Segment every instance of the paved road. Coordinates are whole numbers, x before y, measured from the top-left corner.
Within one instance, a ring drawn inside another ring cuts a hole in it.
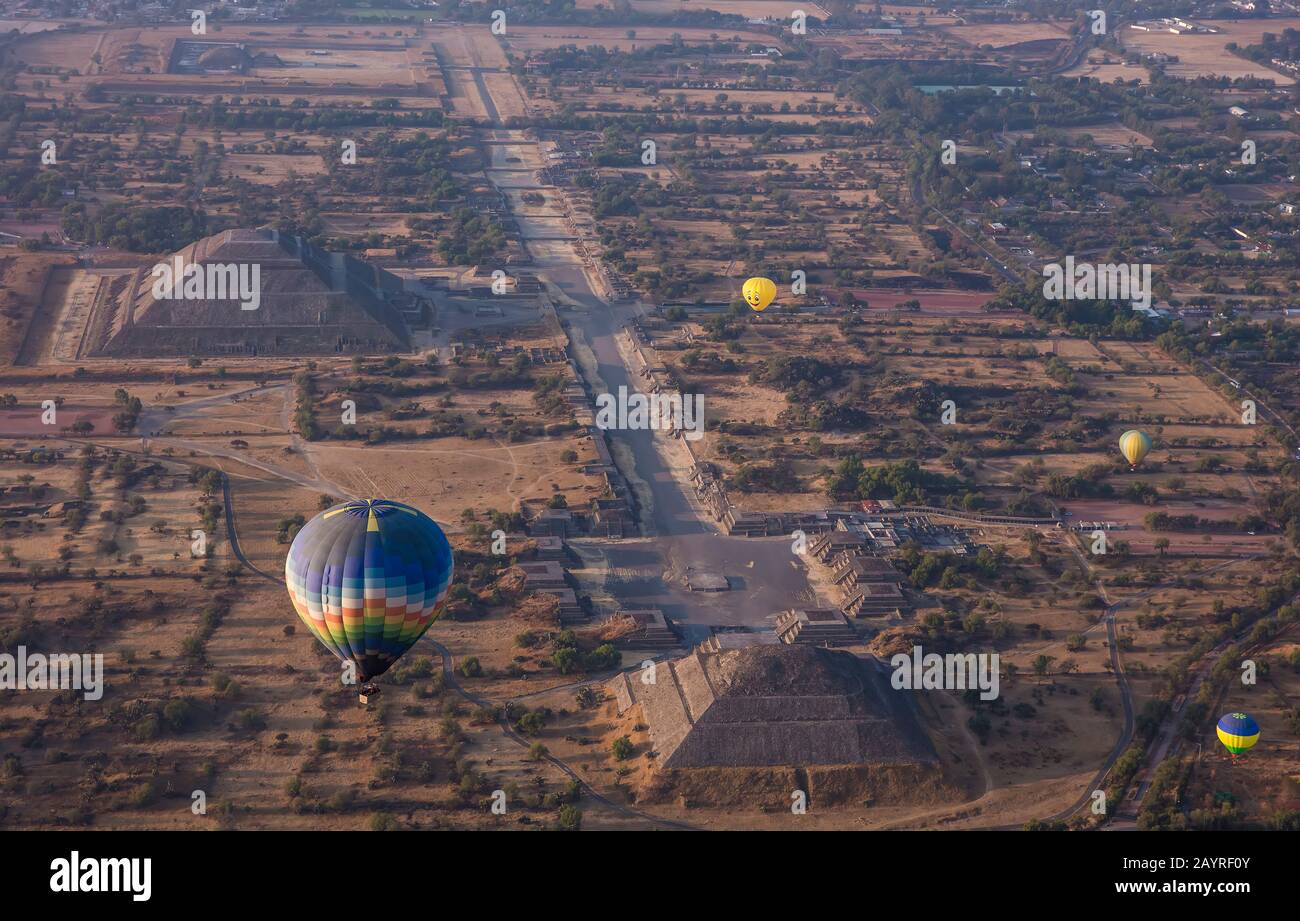
[[[1255,401],[1258,412],[1271,420],[1277,425],[1283,428],[1290,434],[1292,441],[1290,448],[1293,452],[1300,451],[1300,437],[1289,421],[1263,402],[1257,394],[1249,394],[1249,397]],[[1202,366],[1220,375],[1226,379],[1235,380],[1232,374],[1222,370],[1207,360],[1194,356],[1194,360]]]
[[[983,253],[990,263],[994,271],[1006,281],[1017,286],[1023,284],[1024,278],[1014,271],[986,246],[979,234],[970,232],[937,207],[928,203],[922,183],[919,178],[912,182],[912,195],[914,201],[923,214],[927,211],[932,211],[945,221],[955,233],[959,234]]]
[[[662,434],[647,430],[613,430],[608,433],[614,460],[635,494],[644,539],[620,543],[600,542],[589,551],[589,575],[583,574],[583,584],[597,599],[606,594],[612,606],[657,607],[684,627],[688,639],[704,640],[711,626],[724,625],[768,629],[777,611],[801,604],[812,606],[817,602],[802,561],[794,553],[787,537],[767,541],[722,535],[702,510],[685,475],[691,460],[681,445]],[[551,217],[528,211],[518,222],[535,258],[535,269],[565,305],[577,365],[593,393],[640,390],[636,362],[631,369],[618,341],[622,329],[636,308],[612,306],[595,292],[577,250],[570,243],[555,240]],[[521,131],[491,130],[495,162],[543,163],[538,145]],[[515,202],[520,191],[534,188],[552,201],[559,191],[540,184],[532,171],[490,169],[487,176]],[[725,575],[732,590],[720,593],[694,593],[685,587],[689,571]]]
[[[635,484],[641,485],[642,525],[647,534],[653,536],[693,535],[716,534],[715,528],[703,519],[690,487],[683,484],[680,471],[676,476],[658,447],[670,440],[664,435],[650,430],[610,430],[611,449],[617,461],[622,460],[625,474]],[[613,335],[623,325],[610,306],[591,291],[584,275],[580,271],[569,278],[566,293],[588,308],[587,313],[576,315],[573,320],[596,359],[599,379],[598,390],[616,394],[622,386],[632,393],[640,389],[624,362]],[[688,462],[684,459],[678,463],[684,468]]]

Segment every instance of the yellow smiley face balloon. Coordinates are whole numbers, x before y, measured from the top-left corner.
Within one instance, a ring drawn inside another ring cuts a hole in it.
[[[761,312],[774,300],[777,290],[775,283],[770,279],[763,277],[754,277],[748,279],[743,286],[742,293],[744,299],[753,310]]]

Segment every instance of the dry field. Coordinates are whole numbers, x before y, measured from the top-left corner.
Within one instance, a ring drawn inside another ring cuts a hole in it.
[[[782,42],[766,32],[725,27],[715,28],[682,28],[638,26],[635,30],[635,39],[628,39],[626,28],[594,26],[550,25],[546,26],[511,26],[506,37],[506,47],[517,55],[525,56],[532,52],[572,45],[582,48],[593,45],[626,51],[649,44],[670,44],[676,34],[687,44],[712,42],[715,34],[720,40],[780,46]],[[744,60],[760,62],[764,59],[745,57]]]
[[[101,702],[82,701],[52,692],[31,692],[7,709],[0,724],[5,827],[207,828],[538,827],[555,823],[558,806],[571,797],[564,775],[529,756],[529,743],[515,743],[438,681],[441,655],[426,641],[403,661],[429,666],[415,682],[387,686],[377,706],[358,708],[353,690],[339,687],[337,663],[300,629],[282,587],[258,576],[282,573],[288,542],[278,533],[293,514],[309,517],[321,508],[322,490],[294,482],[325,475],[422,506],[454,532],[466,506],[512,508],[512,496],[547,499],[557,487],[580,506],[594,487],[558,454],[571,445],[586,459],[595,455],[577,439],[552,438],[516,444],[448,439],[374,448],[328,442],[303,445],[280,428],[292,409],[292,387],[214,379],[215,365],[126,384],[148,402],[143,424],[167,428],[142,455],[139,439],[90,438],[130,446],[136,453],[118,460],[104,452],[91,472],[84,523],[64,522],[61,504],[78,496],[77,443],[6,439],[0,467],[5,533],[0,536],[0,604],[6,636],[35,648],[103,652],[107,689]],[[477,655],[494,675],[520,664],[514,636],[531,626],[499,606],[477,621],[436,623],[432,635],[460,660]],[[239,569],[227,540],[224,515],[207,538],[212,560],[191,558],[192,530],[201,527],[200,495],[187,472],[194,463],[227,471],[241,549],[255,570]],[[544,651],[524,657],[543,678],[492,681],[488,695],[506,698],[573,680],[557,674]],[[112,400],[111,383],[59,381],[63,412]],[[528,392],[468,392],[455,406],[471,415],[495,400],[520,411],[532,408]],[[5,387],[19,402],[8,414],[21,417],[46,384],[15,375]],[[582,804],[593,827],[617,826],[627,820],[594,804]],[[509,816],[495,818],[482,805],[493,788],[508,791]],[[66,455],[55,464],[22,461],[33,446],[62,448]],[[199,788],[209,797],[206,817],[191,813],[189,793]],[[65,562],[71,572],[32,589],[31,580]],[[474,495],[442,485],[476,482],[485,488]],[[273,372],[276,363],[246,362]],[[134,469],[141,477],[121,485]],[[86,793],[75,803],[70,788]]]
[[[927,316],[950,317],[982,317],[987,315],[982,308],[993,297],[993,293],[909,288],[854,288],[845,289],[860,301],[865,302],[869,311],[892,311],[900,304],[914,299],[920,302],[919,314]]]
[[[7,709],[0,734],[7,756],[3,782],[6,795],[5,827],[204,828],[372,828],[377,813],[400,828],[536,826],[553,821],[556,807],[544,798],[565,788],[560,771],[529,759],[527,748],[504,739],[494,723],[477,720],[469,707],[428,680],[386,687],[378,705],[358,707],[353,689],[340,688],[337,664],[301,629],[289,633],[297,619],[281,588],[248,575],[216,592],[227,597],[224,613],[197,661],[183,649],[215,592],[191,582],[159,586],[154,597],[165,605],[160,615],[134,586],[48,591],[32,610],[36,637],[48,633],[55,617],[77,610],[87,598],[102,599],[110,614],[90,648],[105,654],[105,691],[102,701],[74,701],[56,692],[30,691]],[[458,763],[475,765],[480,792],[460,795],[455,778]],[[64,630],[65,649],[88,640],[91,618],[82,615]],[[509,815],[493,817],[482,805],[493,788],[509,790]],[[207,794],[207,815],[192,813],[190,792],[197,789]],[[23,738],[48,752],[43,758],[18,744]],[[433,651],[422,644],[408,656],[415,662]],[[68,790],[81,790],[80,806],[69,798]],[[141,718],[146,709],[163,715]]]
[[[1249,505],[1240,501],[1226,500],[1209,500],[1193,502],[1161,501],[1156,507],[1115,499],[1076,499],[1062,502],[1062,507],[1073,515],[1075,520],[1089,522],[1115,522],[1122,528],[1108,533],[1108,540],[1112,542],[1123,541],[1129,544],[1133,553],[1147,555],[1158,552],[1153,545],[1161,537],[1169,540],[1169,553],[1191,556],[1224,558],[1266,553],[1280,540],[1278,535],[1258,534],[1252,535],[1236,531],[1170,531],[1148,532],[1142,522],[1153,511],[1163,511],[1170,515],[1194,514],[1203,519],[1214,521],[1230,521],[1249,511]]]
[[[1146,69],[1139,66],[1132,66],[1123,62],[1097,63],[1086,57],[1073,67],[1063,71],[1063,75],[1073,77],[1085,77],[1106,83],[1111,83],[1117,80],[1127,83],[1135,81],[1142,86],[1150,83]]]
[[[1128,27],[1121,30],[1117,38],[1126,48],[1143,54],[1160,53],[1178,56],[1179,62],[1164,67],[1170,77],[1192,78],[1200,76],[1255,77],[1273,80],[1279,87],[1294,84],[1294,79],[1279,72],[1228,52],[1225,47],[1231,41],[1242,47],[1259,43],[1264,32],[1280,33],[1283,29],[1300,27],[1300,18],[1271,18],[1267,20],[1214,21],[1213,25],[1218,31],[1213,34],[1175,34],[1167,32],[1144,32]]]
[[[969,48],[943,33],[942,28],[932,30],[909,31],[902,35],[847,34],[831,32],[810,36],[810,43],[818,48],[831,50],[843,60],[861,61],[905,59],[915,61],[930,61],[966,57],[981,58],[983,53]]]
[[[414,28],[365,30],[355,27],[294,27],[286,25],[214,26],[201,41],[246,43],[251,54],[276,54],[284,66],[253,66],[244,74],[167,74],[170,51],[177,40],[196,40],[187,26],[169,25],[151,29],[107,27],[78,33],[44,32],[25,37],[10,53],[13,58],[37,68],[56,68],[71,76],[66,83],[54,84],[76,91],[91,82],[99,83],[111,93],[159,92],[208,97],[219,95],[266,96],[287,104],[297,97],[312,97],[316,102],[369,103],[365,96],[379,94],[404,98],[421,107],[436,107],[443,82],[435,62],[423,55],[429,44]],[[42,95],[32,84],[48,75],[22,74],[18,87],[34,95]]]
[[[915,283],[921,280],[905,268],[906,261],[931,253],[931,246],[903,223],[879,223],[870,234],[863,234],[864,212],[889,214],[887,202],[899,193],[900,165],[879,147],[841,146],[836,140],[809,135],[788,135],[761,145],[755,138],[701,134],[686,143],[680,135],[656,136],[661,151],[659,169],[672,171],[672,183],[662,176],[656,181],[667,197],[662,206],[644,207],[639,218],[606,217],[604,224],[632,237],[621,247],[632,268],[619,267],[627,275],[639,269],[672,277],[687,271],[698,273],[691,281],[689,297],[670,293],[669,299],[731,300],[737,296],[738,280],[756,273],[778,276],[800,267],[817,286],[845,284],[829,268],[833,261],[850,261],[873,270],[881,282]],[[784,93],[792,109],[806,105],[811,93],[796,89]],[[789,116],[810,125],[829,116],[823,114],[793,113]],[[716,92],[703,93],[709,117],[717,117]],[[626,169],[601,170],[607,181],[618,182]],[[569,196],[581,202],[588,194],[578,189]],[[729,92],[721,105],[741,104]],[[653,224],[650,233],[639,226],[647,216]],[[760,246],[762,255],[755,260],[747,254]],[[857,119],[857,113],[829,117]],[[773,103],[784,94],[769,92]],[[829,105],[822,96],[816,104]]]
[[[1052,40],[1064,41],[1069,37],[1069,22],[1018,21],[1010,23],[998,23],[963,25],[945,25],[938,31],[971,46],[979,47],[990,45],[997,49],[1003,49],[1025,42]]]
[[[1072,141],[1077,143],[1081,138],[1090,137],[1095,144],[1102,146],[1129,147],[1134,145],[1150,149],[1154,143],[1152,139],[1117,122],[1108,124],[1084,127],[1075,127],[1058,129]],[[1004,132],[1003,136],[1011,139],[1032,138],[1036,132],[1030,130]]]
[[[792,7],[784,0],[693,0],[688,5],[687,0],[629,0],[628,6],[634,11],[649,14],[666,14],[681,11],[697,12],[703,10],[709,10],[724,14],[742,16],[748,19],[768,18],[788,21]],[[586,9],[609,5],[604,0],[577,0],[575,8]],[[830,14],[814,2],[807,7],[811,15],[825,19]],[[905,7],[908,12],[912,12],[915,8]],[[642,30],[638,29],[638,38]]]
[[[137,457],[128,459],[134,466],[125,479],[111,471],[116,460],[111,455],[101,459],[88,478],[92,498],[84,503],[85,522],[76,526],[64,518],[64,504],[77,505],[80,476],[77,466],[78,446],[59,444],[66,454],[57,464],[30,464],[9,460],[1,461],[0,480],[6,486],[4,539],[11,552],[5,570],[49,569],[64,563],[79,573],[87,569],[116,570],[132,577],[184,578],[199,573],[201,561],[191,558],[191,530],[201,526],[196,494],[184,466]],[[33,477],[30,496],[18,491],[27,476]]]
[[[671,97],[675,108],[681,109],[683,99],[686,111],[714,117],[738,118],[750,114],[760,114],[766,121],[814,125],[820,121],[847,120],[866,123],[872,121],[864,107],[828,92],[731,88],[726,90],[687,88],[673,88],[655,96],[643,89],[612,86],[553,86],[549,96],[554,102],[571,102],[583,111],[655,111],[660,109],[660,100]],[[789,155],[777,154],[775,158],[798,162]],[[717,138],[721,144],[729,140],[744,142],[743,138]],[[825,153],[811,153],[804,156],[819,158]],[[791,111],[781,112],[782,105],[787,105]],[[805,165],[817,166],[817,158]],[[732,105],[739,105],[739,111],[731,111]]]
[[[38,316],[45,319],[39,308],[56,267],[70,262],[67,256],[13,253],[0,256],[0,350],[0,360],[7,364],[23,360],[32,348],[27,345],[29,339],[38,340],[42,338],[43,328],[31,333],[33,326],[43,325],[35,322]]]
[[[556,491],[566,494],[573,508],[586,504],[599,493],[596,483],[578,472],[576,464],[566,464],[559,459],[563,451],[584,446],[576,440],[545,440],[519,445],[449,438],[407,447],[350,447],[339,445],[311,446],[310,451],[314,462],[323,475],[354,495],[376,495],[412,503],[440,521],[453,522],[464,508],[509,510],[517,507],[517,501],[528,498],[546,500]]]
[[[65,23],[52,20],[0,19],[0,33],[18,32],[24,34],[32,34],[40,32],[54,30],[62,27]]]
[[[579,469],[596,457],[588,436],[581,432],[512,442],[503,438],[427,437],[432,412],[488,421],[512,418],[530,420],[537,415],[530,390],[497,389],[438,392],[379,403],[359,397],[356,424],[359,432],[382,425],[409,437],[381,445],[365,444],[365,439],[304,441],[290,433],[296,388],[277,382],[263,389],[251,382],[193,378],[184,384],[134,388],[147,404],[141,429],[157,432],[149,441],[153,451],[192,457],[237,472],[252,483],[282,481],[301,485],[311,504],[322,492],[338,496],[381,496],[411,503],[454,530],[463,508],[515,510],[522,499],[549,500],[556,491],[566,494],[574,507],[585,505],[599,492],[597,481]],[[81,413],[90,413],[97,400],[111,416],[112,386],[70,385],[57,392]],[[10,427],[38,422],[40,384],[14,390],[20,405],[11,411]],[[322,426],[337,428],[342,396],[332,390],[325,376],[317,409]],[[410,419],[393,419],[388,413],[399,402],[419,411]],[[322,373],[340,373],[343,366],[321,364]],[[97,424],[94,438],[112,431]],[[562,459],[569,450],[577,456],[576,462]]]
[[[92,56],[103,47],[103,33],[94,31],[78,32],[33,31],[24,33],[26,37],[10,52],[16,58],[31,66],[45,68],[58,68],[68,72],[75,70],[81,74],[89,73],[92,63]]]

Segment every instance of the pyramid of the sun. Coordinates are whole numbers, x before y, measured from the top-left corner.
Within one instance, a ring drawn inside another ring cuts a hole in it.
[[[907,692],[893,689],[883,668],[872,658],[821,648],[780,644],[751,646],[711,653],[698,648],[683,658],[656,665],[652,682],[645,680],[646,669],[621,675],[611,684],[620,714],[639,703],[659,763],[664,768],[748,767],[794,765],[906,764],[935,761],[933,748],[917,722]]]
[[[92,354],[120,357],[238,354],[251,355],[287,355],[403,351],[410,347],[410,330],[404,314],[418,315],[422,298],[407,291],[400,277],[353,257],[313,247],[300,237],[262,229],[226,231],[200,240],[158,262],[169,266],[194,264],[201,270],[213,266],[257,267],[259,288],[257,309],[243,309],[237,296],[157,297],[153,263],[141,267],[130,275],[118,276],[100,290],[86,340]]]

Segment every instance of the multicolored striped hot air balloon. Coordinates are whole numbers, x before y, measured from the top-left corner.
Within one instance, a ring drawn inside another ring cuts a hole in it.
[[[286,585],[296,611],[315,637],[341,660],[354,662],[360,682],[368,682],[387,671],[423,634],[432,623],[453,577],[452,548],[440,527],[421,511],[396,501],[373,499],[351,501],[332,507],[313,518],[294,538],[285,565]]]
[[[1122,434],[1119,440],[1119,445],[1121,452],[1130,465],[1131,469],[1135,469],[1148,454],[1152,446],[1151,438],[1145,433],[1139,430],[1129,430]]]
[[[1215,729],[1219,740],[1229,752],[1235,762],[1237,756],[1251,749],[1259,741],[1260,728],[1252,717],[1242,712],[1235,712],[1222,716]]]

